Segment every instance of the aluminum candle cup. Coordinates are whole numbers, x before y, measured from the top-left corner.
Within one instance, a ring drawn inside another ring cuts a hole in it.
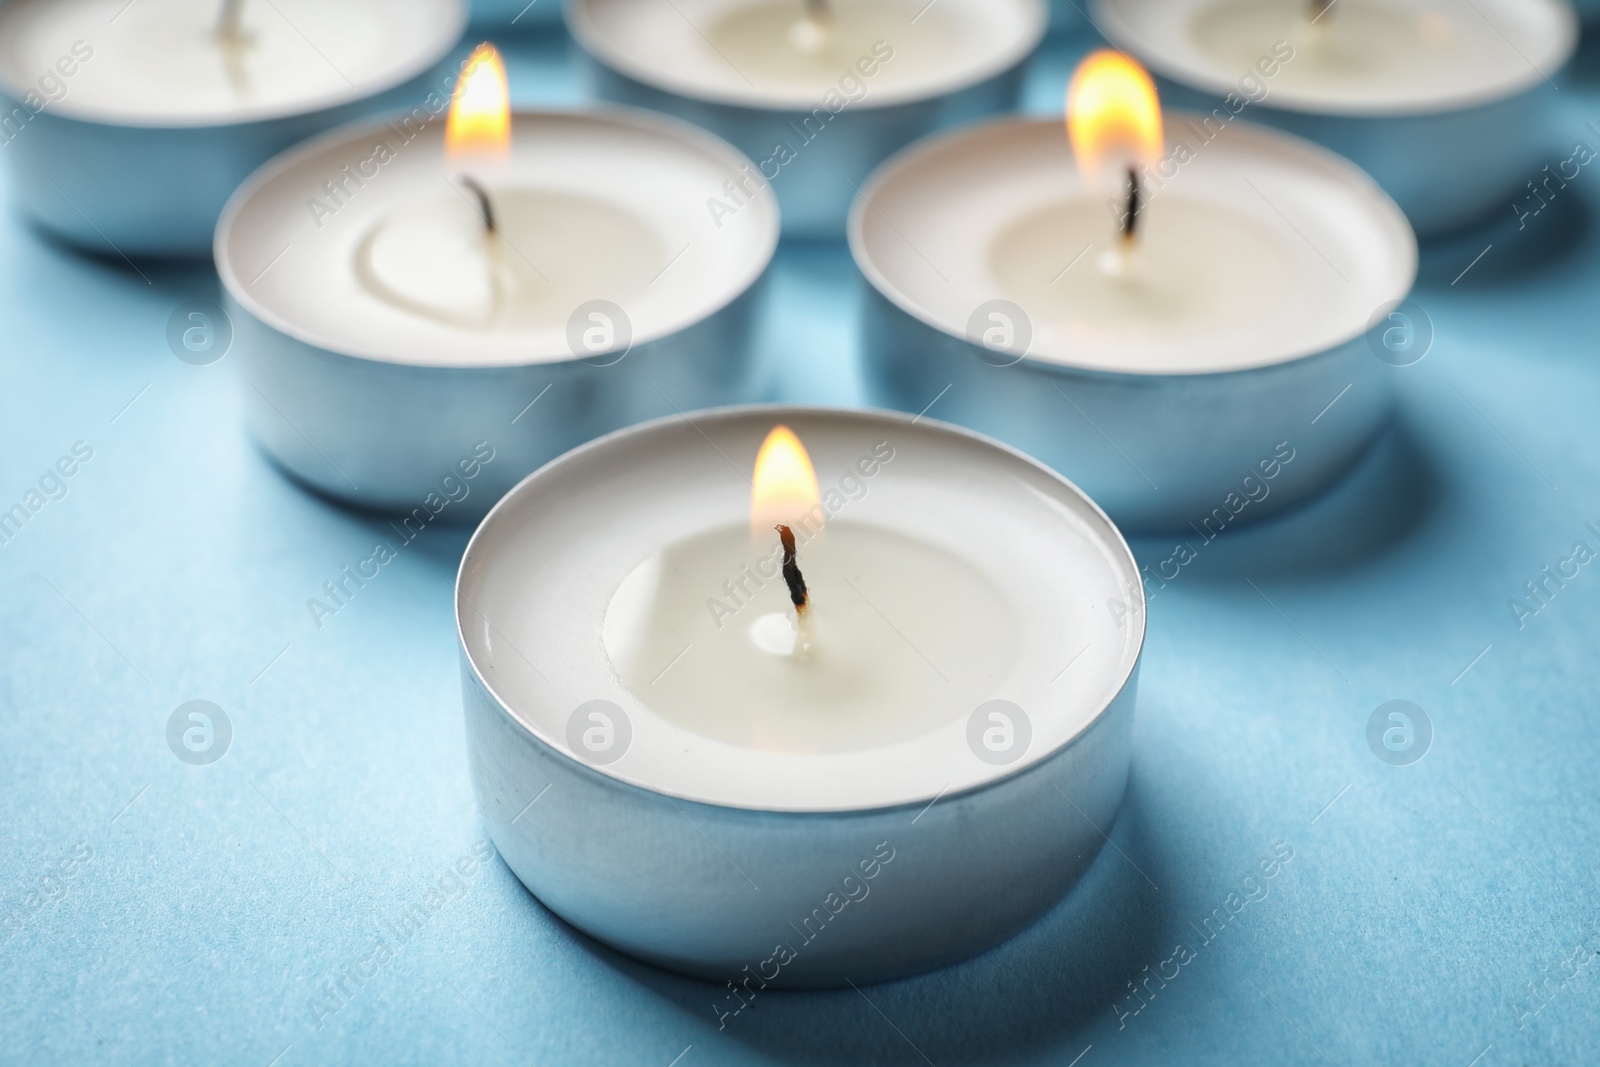
[[[1192,115],[1166,113],[1168,157],[1147,189],[1132,291],[1100,268],[1116,236],[1104,200],[1085,191],[1060,121],[1008,120],[975,127],[915,146],[888,163],[865,188],[851,216],[851,252],[871,286],[863,321],[863,350],[871,397],[886,406],[936,415],[1006,440],[1073,478],[1125,528],[1217,530],[1242,514],[1258,517],[1303,498],[1347,468],[1381,424],[1391,402],[1388,381],[1365,333],[1408,293],[1416,271],[1416,241],[1395,204],[1354,166],[1307,142],[1242,122],[1206,145]]]
[[[1042,0],[949,0],[930,6],[915,0],[850,0],[838,3],[830,25],[821,28],[806,19],[801,0],[694,0],[666,5],[647,0],[575,0],[567,9],[568,28],[593,61],[594,92],[604,99],[672,113],[720,134],[758,163],[733,186],[707,196],[702,209],[720,221],[739,211],[752,191],[770,182],[778,193],[786,236],[840,238],[854,191],[884,157],[935,129],[1016,108],[1024,65],[1046,31],[1047,13]]]
[[[512,870],[545,905],[588,934],[634,957],[711,980],[823,987],[893,978],[968,957],[1017,932],[1054,904],[1092,862],[1120,805],[1129,766],[1136,672],[1144,634],[1143,592],[1131,554],[1111,522],[1074,486],[1025,456],[947,425],[888,413],[757,407],[678,416],[617,433],[568,454],[526,479],[493,510],[469,543],[456,585],[468,749],[476,795],[493,840]],[[798,562],[811,598],[811,658],[797,661],[769,640],[796,620],[772,552],[752,537],[750,462],[774,424],[790,426],[814,458],[822,533],[798,536]]]
[[[706,193],[740,172],[748,161],[711,135],[657,115],[607,110],[593,113],[519,112],[513,118],[513,148],[501,174],[486,180],[498,219],[492,286],[509,270],[521,302],[482,317],[484,231],[478,205],[454,184],[443,160],[442,125],[371,124],[336,131],[279,157],[251,178],[229,204],[216,234],[216,258],[249,384],[246,389],[250,430],[273,460],[316,490],[360,505],[410,512],[460,486],[463,461],[474,467],[471,501],[450,508],[454,518],[476,517],[528,472],[576,444],[625,425],[681,409],[750,399],[754,369],[748,356],[753,303],[777,243],[779,212],[769,193],[718,229],[698,208]],[[470,461],[475,449],[495,454],[480,472]]]
[[[1110,40],[1160,76],[1166,102],[1226,116],[1236,112],[1324,144],[1362,166],[1396,199],[1418,232],[1427,235],[1456,229],[1512,207],[1527,195],[1527,183],[1540,181],[1549,150],[1559,142],[1545,119],[1552,81],[1577,46],[1578,22],[1566,0],[1341,0],[1313,27],[1304,4],[1243,0],[1095,0],[1094,19]]]
[[[130,255],[207,255],[220,210],[239,183],[273,155],[308,137],[377,109],[420,104],[432,90],[449,96],[439,65],[461,35],[467,17],[464,0],[276,0],[268,4],[244,0],[235,32],[220,32],[217,0],[179,0],[158,4],[129,4],[124,0],[10,0],[0,6],[0,128],[17,205],[25,216],[56,236],[94,251]]]

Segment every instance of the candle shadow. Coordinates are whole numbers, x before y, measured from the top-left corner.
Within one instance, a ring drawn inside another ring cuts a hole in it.
[[[410,541],[403,541],[387,521],[388,515],[381,513],[364,513],[363,517],[370,521],[370,528],[378,539],[385,540],[414,559],[419,557],[438,570],[440,577],[448,581],[453,587],[456,575],[467,546],[478,525],[473,522],[438,522],[428,527]]]
[[[108,245],[103,249],[90,248],[65,241],[31,220],[25,220],[24,230],[33,238],[42,254],[70,269],[76,275],[82,271],[90,271],[104,279],[128,284],[133,291],[149,288],[174,300],[205,299],[219,304],[221,300],[221,284],[210,256],[200,257],[126,257]]]
[[[1319,496],[1282,515],[1226,529],[1209,541],[1194,533],[1176,540],[1190,546],[1196,558],[1181,567],[1170,583],[1184,586],[1237,585],[1245,577],[1255,580],[1282,578],[1300,581],[1328,580],[1366,565],[1419,535],[1440,507],[1443,491],[1439,464],[1429,455],[1427,439],[1409,424],[1401,410],[1349,472]],[[1137,559],[1153,568],[1174,555],[1174,539],[1140,538],[1131,541]]]
[[[1525,283],[1547,273],[1568,269],[1568,262],[1588,245],[1594,229],[1594,212],[1580,189],[1580,183],[1599,180],[1584,173],[1561,189],[1552,181],[1548,203],[1524,189],[1521,196],[1508,197],[1505,205],[1473,226],[1421,242],[1419,253],[1418,285],[1459,290],[1489,289],[1509,283]],[[1600,169],[1600,158],[1582,169]],[[1558,162],[1565,157],[1554,155],[1551,162]]]
[[[976,958],[918,976],[854,989],[785,992],[767,989],[719,1030],[713,1005],[722,1005],[728,990],[720,984],[680,976],[639,962],[579,935],[599,961],[705,1024],[704,1042],[731,1040],[784,1062],[836,1065],[900,1063],[991,1064],[1031,1060],[1047,1049],[1062,1047],[1092,1024],[1112,1020],[1114,1005],[1145,966],[1169,954],[1182,924],[1156,885],[1170,885],[1170,873],[1153,844],[1160,814],[1150,810],[1137,785],[1137,765],[1111,839],[1078,885],[1030,928]]]
[[[466,513],[449,506],[425,525],[420,525],[414,518],[403,534],[401,524],[406,515],[390,510],[363,506],[332,495],[304,480],[286,467],[257,443],[255,450],[262,460],[297,491],[309,498],[314,504],[328,508],[349,520],[370,529],[377,538],[410,554],[423,556],[449,569],[452,577],[481,518],[477,513]]]

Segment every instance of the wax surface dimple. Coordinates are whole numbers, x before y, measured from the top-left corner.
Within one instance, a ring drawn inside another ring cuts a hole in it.
[[[848,108],[873,107],[942,95],[993,76],[1023,58],[1043,28],[1039,9],[1026,0],[831,0],[829,14],[809,15],[801,0],[580,0],[573,7],[573,27],[583,45],[628,76],[670,91],[742,105],[790,107],[807,112],[820,108],[828,118]]]
[[[1082,341],[1188,341],[1232,331],[1235,323],[1271,316],[1300,282],[1298,260],[1287,254],[1285,244],[1251,220],[1220,207],[1192,202],[1174,192],[1149,206],[1122,276],[1109,274],[1102,261],[1122,243],[1103,203],[1084,197],[1056,202],[1017,219],[997,234],[988,251],[990,267],[1007,298],[1030,310],[1038,330],[1050,325],[1063,338]]]
[[[1469,89],[1495,71],[1527,69],[1527,62],[1492,24],[1471,8],[1435,10],[1373,0],[1340,0],[1312,25],[1308,5],[1271,0],[1222,0],[1194,11],[1188,28],[1196,48],[1230,78],[1256,71],[1261,59],[1285,54],[1276,44],[1284,41],[1294,50],[1290,60],[1270,63],[1271,81],[1256,80],[1274,92],[1305,94],[1328,99],[1381,100],[1436,93],[1450,84]]]
[[[724,13],[706,30],[709,47],[758,85],[812,90],[820,94],[836,86],[843,72],[851,71],[858,60],[873,56],[875,44],[881,59],[887,44],[895,55],[881,70],[881,78],[891,84],[937,73],[961,54],[960,28],[935,5],[917,22],[915,48],[893,48],[891,42],[904,40],[917,10],[901,0],[862,0],[832,4],[833,16],[827,24],[805,25],[803,6],[795,0],[759,0]]]
[[[989,579],[971,563],[912,537],[881,527],[840,522],[799,548],[799,560],[812,596],[809,622],[798,624],[770,552],[753,543],[746,526],[722,526],[671,544],[632,569],[605,612],[604,639],[607,655],[627,689],[654,712],[694,732],[725,742],[772,751],[821,752],[869,748],[918,736],[965,715],[1003,684],[1015,654],[1015,613]]]
[[[554,191],[490,188],[490,197],[497,228],[494,237],[487,235],[477,202],[445,187],[442,173],[439,193],[405,202],[378,221],[359,249],[357,270],[363,285],[378,298],[421,316],[464,326],[504,331],[563,328],[576,307],[597,299],[623,304],[643,290],[668,261],[650,226],[620,205]],[[615,330],[616,323],[586,323],[584,329]],[[594,350],[605,351],[610,345],[596,343]]]

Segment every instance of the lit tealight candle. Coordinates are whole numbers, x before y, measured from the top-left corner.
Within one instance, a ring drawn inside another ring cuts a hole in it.
[[[629,572],[610,602],[603,628],[606,650],[624,685],[657,713],[696,732],[722,741],[784,751],[836,751],[904,741],[974,709],[1011,669],[1019,622],[999,588],[977,567],[914,532],[843,520],[829,524],[813,468],[799,439],[782,425],[771,432],[754,465],[752,522],[712,527],[651,554]],[[692,640],[692,646],[671,672],[660,670]],[[892,449],[886,444],[866,462],[873,468]]]
[[[1112,525],[1077,489],[1025,456],[938,423],[873,412],[746,408],[666,419],[611,436],[553,462],[509,493],[479,528],[464,556],[457,594],[472,775],[491,833],[511,868],[553,911],[606,942],[647,959],[708,977],[733,978],[791,940],[800,959],[783,963],[781,984],[844,984],[909,973],[981,951],[1048,908],[1087,865],[1120,801],[1130,750],[1134,675],[1143,637],[1142,593],[1130,554]],[[785,924],[809,916],[842,875],[866,883],[873,898],[813,945]],[[860,865],[882,844],[892,875]]]
[[[419,504],[476,441],[486,440],[498,456],[484,490],[462,515],[478,514],[527,471],[585,439],[661,413],[747,399],[754,369],[747,356],[751,301],[777,242],[777,208],[769,194],[755,198],[738,220],[719,228],[695,208],[706,192],[730,181],[748,162],[725,143],[682,124],[632,113],[511,113],[504,65],[486,45],[465,65],[446,123],[397,122],[338,131],[276,159],[242,187],[218,227],[215,250],[251,375],[252,428],[271,454],[293,473],[333,496],[404,511]]]
[[[1362,165],[1395,197],[1419,231],[1430,234],[1471,223],[1514,199],[1511,195],[1538,172],[1549,144],[1542,113],[1554,79],[1576,46],[1578,23],[1566,0],[1207,0],[1096,0],[1096,22],[1113,41],[1185,91],[1172,99],[1205,109],[1223,105],[1222,96],[1248,101],[1248,116],[1323,143]]]
[[[12,0],[0,7],[0,94],[6,102],[0,132],[16,172],[16,195],[25,211],[51,230],[89,247],[128,253],[193,253],[206,251],[222,204],[242,179],[272,155],[312,134],[385,106],[422,104],[435,68],[459,38],[466,16],[464,0],[273,0],[173,0],[157,4],[109,0]]]
[[[672,252],[662,247],[647,222],[624,204],[519,182],[511,167],[512,122],[506,73],[497,51],[486,43],[473,52],[458,83],[446,125],[442,163],[447,179],[431,191],[398,201],[361,244],[357,270],[364,285],[377,297],[432,319],[493,330],[563,332],[574,308],[588,298],[604,298],[621,306],[636,301]]]
[[[892,406],[919,411],[937,399],[936,413],[1022,446],[1077,479],[1123,523],[1146,528],[1185,528],[1240,494],[1243,477],[1261,483],[1263,461],[1275,472],[1253,514],[1262,514],[1303,495],[1347,466],[1382,421],[1388,391],[1362,338],[1376,310],[1405,296],[1415,275],[1415,238],[1392,202],[1353,166],[1306,142],[1242,123],[1210,136],[1199,115],[1161,114],[1148,76],[1123,56],[1103,51],[1087,58],[1072,82],[1068,107],[1072,153],[1059,123],[1016,119],[962,131],[902,154],[865,187],[852,219],[852,251],[876,293],[868,308],[864,347],[875,394]],[[1338,396],[1343,408],[1312,425],[1313,416]],[[1280,443],[1297,457],[1287,466],[1272,458]]]
[[[569,6],[568,21],[575,37],[596,62],[597,92],[604,98],[675,113],[717,132],[751,155],[757,164],[743,184],[747,188],[773,182],[783,207],[785,234],[839,236],[853,191],[876,163],[934,128],[1015,107],[1023,64],[1043,35],[1047,15],[1041,0],[946,0],[935,5],[909,0],[692,0],[666,5],[643,0],[581,0]],[[724,194],[710,210],[738,210],[740,193]]]

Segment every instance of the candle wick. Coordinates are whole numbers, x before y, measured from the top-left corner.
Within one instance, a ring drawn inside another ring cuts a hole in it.
[[[796,562],[797,551],[795,537],[790,527],[780,524],[775,527],[779,534],[783,551],[782,572],[792,602],[798,614],[804,619],[809,605],[809,598],[806,584]]]
[[[829,0],[805,0],[804,5],[806,19],[820,27],[825,27],[831,25],[833,18],[833,12]]]
[[[1337,0],[1310,0],[1310,23],[1315,26],[1320,19],[1332,9]]]
[[[241,36],[241,25],[243,0],[223,0],[216,31],[219,40],[229,43],[239,43]]]
[[[488,191],[471,175],[461,175],[460,182],[473,193],[483,224],[482,236],[490,289],[491,305],[489,317],[490,321],[498,318],[515,284],[505,261],[493,204]]]
[[[461,181],[474,195],[477,201],[487,235],[498,233],[496,220],[491,200],[487,191],[480,183],[470,176],[462,176]]]
[[[1122,215],[1121,236],[1124,246],[1131,246],[1137,238],[1137,229],[1142,207],[1142,193],[1141,184],[1136,167],[1130,165],[1127,170],[1126,209]]]

